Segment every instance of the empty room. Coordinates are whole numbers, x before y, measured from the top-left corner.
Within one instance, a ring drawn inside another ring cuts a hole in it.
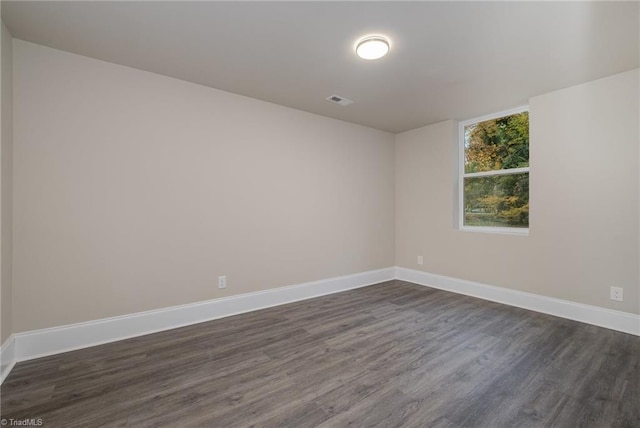
[[[85,427],[485,427],[640,427],[640,2],[160,1],[1,1],[0,300],[0,422],[1,426]]]

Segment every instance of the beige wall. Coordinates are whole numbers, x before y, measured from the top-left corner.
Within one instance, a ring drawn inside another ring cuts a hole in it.
[[[454,203],[454,148],[457,129],[453,120],[398,134],[396,148],[396,261],[399,266],[634,313],[639,313],[638,231],[639,225],[639,164],[638,93],[639,71],[635,70],[530,99],[531,173],[530,236],[501,235],[458,231],[453,227]],[[609,287],[613,285],[624,287],[625,300],[621,303],[609,300]],[[416,265],[417,255],[424,255],[424,266]]]
[[[14,210],[14,331],[19,332],[232,295],[392,266],[394,262],[394,138],[391,134],[247,98],[174,79],[14,40],[15,93]],[[217,290],[217,276],[228,276],[228,289]]]
[[[1,196],[0,201],[0,280],[1,284],[0,289],[0,343],[4,343],[9,337],[13,331],[12,326],[12,164],[13,110],[12,65],[12,37],[2,22],[1,35],[1,118],[0,183]]]
[[[455,122],[447,121],[397,135],[389,134],[157,75],[14,40],[15,94],[13,332],[19,332],[181,304],[391,266],[395,265],[640,314],[638,252],[640,188],[638,69],[531,99],[531,236],[515,236],[461,232],[453,228]],[[3,123],[3,322],[11,309],[5,288],[5,241],[6,177]],[[625,287],[625,301],[619,304],[608,299],[610,284]],[[217,290],[217,275],[228,275],[229,289]],[[424,266],[416,265],[416,256],[424,255]]]

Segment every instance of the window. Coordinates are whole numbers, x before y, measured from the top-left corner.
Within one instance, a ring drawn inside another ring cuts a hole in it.
[[[529,118],[528,107],[524,107],[460,123],[460,134],[459,219],[460,230],[527,234],[529,225]]]

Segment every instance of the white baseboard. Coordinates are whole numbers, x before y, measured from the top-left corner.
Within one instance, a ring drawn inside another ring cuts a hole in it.
[[[444,276],[432,274],[421,271],[400,267],[396,267],[396,279],[492,301],[556,316],[640,336],[640,315],[598,307],[530,293]]]
[[[15,358],[18,362],[130,338],[212,320],[293,302],[362,287],[394,279],[395,275],[395,267],[382,269],[273,289],[155,310],[75,324],[15,334]]]
[[[2,345],[0,348],[0,384],[2,383],[14,366],[16,362],[15,355],[15,336],[11,335]]]
[[[224,298],[63,326],[14,334],[0,348],[1,365],[0,383],[5,379],[15,363],[41,357],[84,348],[253,311],[353,289],[396,279],[557,316],[640,336],[640,316],[632,314],[519,291],[438,275],[400,267],[382,269]]]

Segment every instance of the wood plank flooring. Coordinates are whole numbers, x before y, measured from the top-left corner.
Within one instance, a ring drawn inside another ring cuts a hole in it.
[[[375,427],[640,427],[640,337],[399,281],[391,281],[364,288],[164,332],[17,364],[1,388],[1,417],[9,419],[42,418],[45,427]]]

